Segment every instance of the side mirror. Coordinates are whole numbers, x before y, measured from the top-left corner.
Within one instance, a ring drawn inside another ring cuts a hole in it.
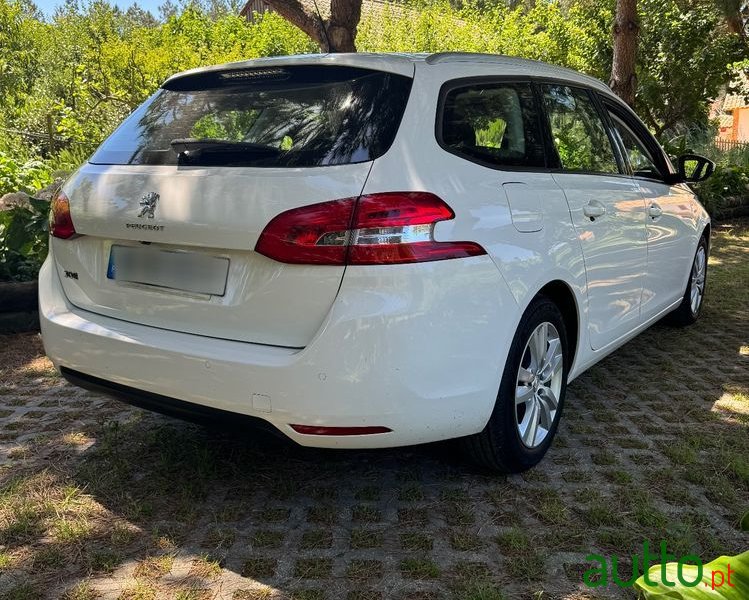
[[[707,158],[699,155],[687,153],[678,157],[677,162],[678,173],[681,180],[685,182],[694,183],[703,181],[713,174],[715,167],[715,163]]]

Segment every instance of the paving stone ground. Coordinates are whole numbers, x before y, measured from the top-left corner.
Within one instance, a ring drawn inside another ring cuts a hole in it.
[[[542,465],[522,475],[501,478],[469,466],[452,443],[379,451],[323,451],[298,448],[269,439],[203,428],[149,413],[71,386],[58,377],[45,357],[38,334],[0,337],[0,599],[65,598],[181,599],[409,599],[456,598],[468,600],[634,598],[632,591],[614,586],[590,589],[581,580],[589,553],[621,557],[625,580],[645,539],[656,545],[664,539],[671,555],[697,554],[705,560],[749,549],[749,534],[739,531],[739,520],[749,505],[749,225],[746,221],[716,227],[705,311],[700,323],[683,331],[656,325],[571,384],[559,436]]]

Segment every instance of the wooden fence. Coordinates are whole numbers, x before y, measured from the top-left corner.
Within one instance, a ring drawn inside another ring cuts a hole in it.
[[[724,152],[728,152],[736,150],[740,151],[749,150],[749,142],[740,141],[736,140],[716,140],[715,145],[717,149]]]

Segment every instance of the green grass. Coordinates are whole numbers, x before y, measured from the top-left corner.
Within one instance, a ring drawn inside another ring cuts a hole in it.
[[[401,561],[400,566],[401,573],[404,578],[411,579],[435,579],[439,577],[441,572],[438,566],[431,560],[424,558],[406,558]]]
[[[416,502],[420,501],[424,499],[424,492],[421,486],[415,485],[411,485],[403,487],[399,491],[399,500],[403,502]]]
[[[190,575],[204,579],[212,580],[219,576],[222,571],[221,562],[207,555],[194,559],[190,569]]]
[[[33,565],[34,569],[45,570],[53,570],[58,569],[65,565],[69,560],[62,548],[56,545],[48,545],[39,549],[33,556]]]
[[[308,521],[315,524],[322,525],[332,525],[337,522],[339,515],[339,511],[335,506],[329,505],[320,505],[316,506],[313,506],[308,509]]]
[[[155,579],[163,576],[170,572],[172,568],[174,559],[172,555],[164,555],[160,556],[149,556],[143,559],[136,567],[134,573],[136,577],[143,577],[149,579]]]
[[[399,524],[403,527],[414,527],[425,526],[428,522],[428,512],[426,509],[416,508],[414,509],[410,508],[402,508],[398,510],[398,518]]]
[[[259,548],[277,548],[281,547],[284,537],[284,532],[265,530],[261,530],[254,533],[251,538],[252,545]]]
[[[425,534],[414,532],[400,533],[400,538],[401,546],[406,550],[418,550],[428,552],[432,550],[434,542],[433,538]]]
[[[66,591],[62,597],[62,600],[93,600],[99,596],[98,592],[97,592],[88,581],[82,581]]]
[[[352,508],[352,519],[354,522],[365,523],[375,523],[381,521],[381,512],[377,508],[367,505],[359,505]]]
[[[13,586],[4,592],[0,592],[0,600],[42,600],[44,596],[35,586],[27,582],[25,582],[15,586]]]
[[[453,549],[459,551],[476,551],[480,550],[486,546],[486,542],[482,538],[475,534],[463,531],[456,531],[450,535],[450,544]]]
[[[377,560],[351,560],[347,566],[346,571],[346,575],[349,579],[358,580],[367,580],[381,577],[384,569],[382,561]]]
[[[107,549],[91,550],[88,561],[89,567],[93,572],[110,573],[114,571],[121,563],[123,559],[122,555],[117,552]]]
[[[240,574],[244,577],[257,578],[270,578],[275,574],[276,568],[276,560],[271,558],[259,557],[252,557],[245,561]]]
[[[322,579],[330,576],[332,572],[332,560],[327,558],[306,558],[297,560],[294,567],[294,577],[305,579]]]
[[[306,531],[303,533],[300,544],[300,548],[305,550],[324,549],[332,547],[333,541],[333,536],[331,530],[318,529]]]
[[[366,529],[355,529],[351,531],[350,540],[350,545],[352,549],[369,549],[382,547],[383,543],[383,536],[381,531],[370,530]]]

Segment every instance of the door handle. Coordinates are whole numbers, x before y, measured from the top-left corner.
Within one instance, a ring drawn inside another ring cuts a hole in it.
[[[653,203],[649,206],[648,211],[649,214],[652,219],[656,219],[661,216],[663,212],[660,206],[656,203]]]
[[[606,213],[606,207],[600,202],[596,200],[593,200],[583,207],[583,214],[587,217],[593,220],[602,216]]]

